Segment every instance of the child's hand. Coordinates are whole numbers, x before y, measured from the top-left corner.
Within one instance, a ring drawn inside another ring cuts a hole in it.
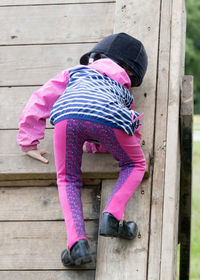
[[[47,159],[41,155],[48,154],[49,154],[49,153],[43,150],[36,149],[38,150],[31,150],[25,153],[27,154],[27,155],[40,161],[42,161],[42,162],[47,164],[49,162],[48,159]]]

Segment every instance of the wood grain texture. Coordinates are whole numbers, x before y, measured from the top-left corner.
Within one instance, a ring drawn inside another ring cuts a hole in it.
[[[59,200],[57,187],[33,187],[14,187],[0,188],[0,221],[12,221],[16,220],[20,221],[27,220],[33,220],[37,221],[46,220],[63,220],[63,216],[60,205]],[[85,187],[85,185],[82,189],[82,196],[84,219],[88,220],[93,219],[99,219],[100,197],[100,186]]]
[[[4,280],[28,280],[26,279],[33,280],[73,280],[71,279],[78,280],[94,280],[95,270],[90,270],[86,271],[82,270],[61,270],[59,271],[0,271],[0,278]]]
[[[114,3],[93,3],[95,4],[73,5],[55,5],[25,6],[3,7],[0,10],[1,25],[5,27],[0,30],[1,45],[32,44],[72,43],[79,42],[94,42],[98,41],[107,34],[111,34],[113,30],[114,7]],[[103,21],[100,15],[104,14]]]
[[[18,127],[18,122],[24,108],[29,98],[34,91],[38,90],[39,87],[35,86],[37,87],[6,87],[0,88],[0,109],[1,107],[0,114],[0,129],[17,129]],[[47,123],[47,128],[52,128],[52,126],[50,123],[48,118]]]
[[[160,258],[162,242],[163,211],[165,176],[166,141],[167,139],[167,125],[168,103],[169,87],[168,89],[169,77],[170,54],[171,34],[171,27],[170,23],[171,15],[171,9],[172,1],[162,1],[160,24],[159,47],[158,70],[157,88],[156,107],[155,129],[154,148],[154,164],[152,182],[151,214],[150,231],[151,232],[149,241],[148,280],[160,279]]]
[[[19,6],[24,5],[22,6],[35,5],[46,5],[71,4],[82,4],[87,3],[85,4],[98,2],[102,3],[106,2],[111,2],[111,3],[115,2],[115,0],[111,1],[112,0],[35,0],[37,1],[31,0],[6,0],[0,3],[0,7],[7,6]]]
[[[193,85],[194,79],[193,81],[193,76],[190,76],[188,75],[183,77],[183,85],[181,95],[181,105],[180,116],[182,117],[187,116],[191,116],[192,119],[193,115]]]
[[[69,68],[79,64],[79,58],[93,47],[94,43],[90,43],[86,44],[75,44],[41,45],[19,46],[5,46],[0,47],[0,66],[2,70],[1,73],[0,86],[10,86],[31,85],[29,86],[38,85],[42,85],[50,79],[57,75],[60,72],[67,68]]]
[[[43,179],[45,180],[34,178],[36,179],[31,179],[26,176],[27,178],[23,180],[22,179],[16,180],[18,179],[11,178],[9,178],[14,180],[12,180],[0,181],[0,187],[16,187],[14,186],[20,187],[24,187],[29,186],[33,187],[44,186],[55,187],[56,185],[56,178],[52,179]],[[100,185],[101,181],[101,179],[95,178],[88,178],[83,176],[83,185],[86,186],[93,186]]]
[[[149,196],[148,183],[144,181],[143,185],[137,189],[135,193],[129,202],[125,214],[126,221],[133,220],[137,223],[138,227],[138,233],[137,237],[133,240],[125,240],[117,238],[104,237],[100,236],[98,238],[98,249],[96,275],[96,279],[131,279],[133,278],[139,280],[146,278],[146,268],[145,270],[146,257],[148,249],[148,240],[149,206],[149,201],[148,203]],[[112,191],[116,182],[115,180],[104,180],[102,184],[101,207],[100,213],[102,212],[106,204],[109,195]]]
[[[154,133],[155,100],[157,69],[158,49],[159,28],[160,8],[160,1],[125,1],[121,0],[116,2],[115,19],[114,32],[120,32],[126,30],[126,32],[142,41],[147,51],[149,59],[149,64],[147,72],[141,87],[134,89],[135,102],[139,109],[139,112],[144,112],[145,114],[142,120],[142,133],[144,141],[143,144],[144,149],[152,156],[153,151]],[[151,176],[146,180],[144,180],[138,190],[145,190],[145,196],[136,211],[136,215],[140,215],[143,219],[140,226],[144,229],[141,234],[142,238],[142,243],[138,242],[143,246],[137,245],[137,239],[135,243],[127,243],[126,247],[121,243],[117,243],[117,251],[120,254],[118,259],[114,254],[113,249],[106,244],[99,241],[96,276],[96,279],[100,280],[111,279],[129,279],[133,278],[139,280],[147,279],[148,253],[149,227],[151,192]],[[127,208],[126,216],[131,218],[132,208]],[[137,255],[135,251],[135,245],[140,247]],[[152,166],[150,166],[150,175],[152,171]],[[125,251],[127,255],[121,252]],[[114,249],[116,245],[113,244]],[[112,259],[116,260],[114,263]],[[115,269],[119,267],[120,265],[120,269]]]
[[[178,242],[178,217],[179,203],[180,181],[180,150],[179,127],[179,108],[180,92],[182,81],[182,51],[181,49],[183,44],[182,39],[183,39],[182,32],[182,18],[183,0],[174,0],[172,6],[171,39],[170,62],[169,89],[168,112],[167,126],[166,159],[165,180],[163,210],[163,223],[162,238],[161,261],[161,269],[160,280],[176,279],[177,244]]]
[[[182,46],[181,47],[181,71],[180,69],[182,77],[185,75],[185,63],[186,47],[186,34],[187,20],[186,2],[185,4],[186,1],[183,1],[182,8],[182,13],[181,18],[182,16],[182,21],[181,25],[182,27],[181,29],[182,33],[181,42]]]
[[[0,270],[63,270],[63,266],[60,259],[60,254],[67,246],[67,242],[64,221],[42,221],[40,222],[2,222],[0,229],[1,249],[1,253],[3,256],[0,263]],[[94,269],[95,267],[96,245],[98,226],[96,221],[86,221],[86,231],[89,241],[93,258],[93,262],[79,267],[79,269]]]

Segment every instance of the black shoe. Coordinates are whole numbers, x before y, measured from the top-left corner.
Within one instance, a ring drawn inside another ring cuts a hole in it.
[[[61,253],[61,259],[64,266],[80,265],[83,264],[89,263],[92,261],[92,257],[90,253],[89,246],[87,240],[83,239],[81,239],[74,244],[70,250],[71,251],[65,250]]]
[[[124,220],[122,220],[118,221],[112,214],[105,212],[104,211],[100,229],[100,235],[108,237],[117,237],[130,240],[136,237],[138,229],[137,224],[134,222],[133,221],[127,222]]]

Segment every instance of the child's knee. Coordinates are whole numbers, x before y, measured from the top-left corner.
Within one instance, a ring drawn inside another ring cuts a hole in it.
[[[135,161],[134,167],[140,170],[140,171],[145,173],[146,169],[146,160],[144,156],[140,157],[137,161]]]
[[[145,173],[146,169],[146,160],[144,156],[143,155],[142,163],[142,167]]]

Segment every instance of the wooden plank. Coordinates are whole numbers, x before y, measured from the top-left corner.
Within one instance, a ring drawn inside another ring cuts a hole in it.
[[[148,264],[148,280],[160,279],[160,264],[162,240],[163,210],[162,212],[163,207],[165,178],[165,166],[166,148],[167,126],[168,97],[168,91],[170,54],[170,37],[171,27],[170,23],[171,15],[171,1],[162,1],[160,23],[159,48],[158,71],[157,89],[156,108],[155,128],[154,149],[154,164],[152,182],[151,214],[150,227],[149,251]]]
[[[16,130],[2,130],[1,133],[0,158],[0,181],[11,180],[16,180],[51,179],[55,179],[55,169],[53,151],[53,142],[52,129],[47,129],[45,135],[45,140],[41,140],[41,147],[46,150],[50,153],[49,157],[49,164],[44,164],[25,155],[25,153],[22,153],[15,140],[17,132]],[[84,177],[93,178],[117,178],[119,170],[118,162],[114,160],[110,154],[93,154],[83,153],[82,168],[82,172],[84,173]],[[148,177],[150,171],[149,170],[149,154],[145,153],[146,158],[147,162],[147,168],[146,172],[145,177]]]
[[[56,184],[56,178],[54,179],[49,179],[51,180],[46,179],[42,180],[33,179],[33,180],[27,178],[26,180],[9,180],[9,179],[5,181],[0,181],[0,187],[25,187],[29,186],[33,187],[37,186],[35,187],[41,186],[41,187],[45,186],[54,187]]]
[[[56,177],[55,179],[45,180],[40,180],[36,179],[32,180],[27,178],[26,180],[18,180],[14,179],[12,180],[0,181],[0,187],[16,187],[37,186],[35,187],[41,186],[45,186],[54,187],[56,184]],[[101,182],[101,180],[96,178],[92,179],[93,178],[83,178],[83,185],[86,186],[92,186],[99,185]]]
[[[191,120],[193,117],[193,76],[192,76],[187,75],[183,77],[183,85],[181,95],[181,104],[180,113],[180,117],[183,118],[186,116],[190,116]],[[191,127],[189,126],[188,126],[189,128]]]
[[[0,155],[0,165],[1,169],[0,178],[1,181],[12,180],[25,180],[25,179],[29,180],[38,179],[42,180],[51,179],[55,179],[56,177],[53,155],[48,157],[50,162],[49,164],[45,165],[38,161],[32,159],[24,155],[18,156],[20,155]],[[90,154],[84,153],[83,157],[82,170],[84,178],[116,178],[120,169],[117,166],[117,162],[114,161],[111,155],[107,154]]]
[[[82,270],[77,271],[75,270],[69,271],[71,270],[61,270],[59,271],[0,271],[0,278],[4,280],[28,280],[26,279],[33,280],[70,280],[74,279],[79,280],[94,280],[95,271],[93,270],[86,271]]]
[[[1,137],[0,160],[0,165],[1,175],[6,174],[14,174],[18,175],[23,174],[27,174],[29,179],[48,179],[48,174],[54,174],[55,178],[55,169],[53,151],[53,138],[52,134],[53,130],[48,129],[50,130],[46,130],[45,140],[41,141],[41,146],[50,153],[49,157],[49,164],[44,164],[38,161],[28,157],[23,153],[20,150],[15,140],[17,131],[11,130],[7,131],[5,130],[1,131]],[[105,173],[109,174],[109,172],[112,177],[114,172],[116,174],[119,172],[118,163],[113,159],[111,155],[107,154],[90,154],[84,153],[83,158],[82,169],[83,173],[93,173],[94,175],[98,173]],[[33,177],[31,178],[31,174],[35,174],[47,174],[47,177]],[[8,140],[10,144],[8,146]],[[17,176],[16,179],[20,179]]]
[[[186,33],[187,21],[186,6],[185,1],[183,1],[182,12],[182,33],[181,44],[182,42],[181,51],[182,49],[181,58],[182,58],[181,65],[181,73],[183,77],[185,73],[185,63],[186,47]]]
[[[4,121],[0,121],[0,129],[16,129],[18,128],[18,124],[19,118],[28,100],[32,93],[38,89],[38,87],[10,87],[4,88],[0,88],[0,102],[1,106],[0,115],[0,120]],[[48,128],[52,128],[52,126],[49,121],[48,119],[47,122],[47,126]],[[17,99],[17,104],[16,102]],[[14,111],[13,109],[14,106]]]
[[[31,0],[7,0],[0,3],[0,7],[9,6],[17,6],[24,5],[22,6],[35,5],[50,5],[57,4],[55,5],[62,4],[82,4],[86,3],[87,4],[89,3],[102,2],[100,3],[107,2],[105,3],[110,2],[112,3],[116,1],[106,0],[35,0],[37,1]]]
[[[175,0],[172,5],[171,34],[170,68],[169,75],[169,99],[168,108],[167,131],[166,160],[165,182],[164,193],[163,222],[162,238],[161,261],[161,269],[160,280],[176,279],[177,244],[178,240],[178,218],[180,181],[180,154],[179,131],[179,107],[180,91],[182,80],[182,18],[183,0]]]
[[[184,76],[183,83],[183,87],[181,95],[180,125],[181,127],[181,171],[180,194],[179,221],[179,231],[180,253],[180,269],[179,274],[181,280],[190,280],[190,261],[191,239],[191,235],[192,203],[192,148],[193,126],[193,76]]]
[[[143,126],[142,131],[144,142],[142,143],[145,150],[153,157],[153,147],[155,104],[156,81],[157,69],[158,40],[159,32],[160,1],[143,1],[120,0],[116,2],[115,21],[114,32],[126,32],[135,37],[142,40],[149,56],[149,66],[143,84],[140,88],[134,90],[134,94],[136,105],[141,110],[138,112],[146,112],[142,121]],[[135,243],[126,243],[126,245],[120,241],[113,241],[118,242],[115,246],[113,242],[114,250],[108,245],[110,249],[110,251],[105,248],[103,242],[99,243],[98,252],[97,264],[96,279],[131,279],[133,278],[139,280],[147,278],[148,249],[150,205],[151,191],[151,176],[146,180],[144,180],[138,190],[146,190],[146,195],[139,207],[135,210],[138,216],[140,214],[143,219],[139,226],[143,228],[142,235],[142,241],[135,240]],[[132,218],[132,207],[128,208],[127,217]],[[120,252],[117,257],[116,258],[117,252]],[[150,166],[150,175],[152,171]],[[104,258],[100,258],[101,254]],[[124,276],[119,277],[119,274]]]
[[[53,156],[48,157],[51,163],[52,164],[45,165],[24,155],[20,156],[16,155],[0,155],[0,165],[1,169],[0,172],[0,176],[1,186],[6,186],[8,181],[22,180],[26,180],[28,186],[30,180],[30,185],[33,184],[32,180],[48,180],[42,184],[44,185],[48,185],[50,180],[55,180],[56,178],[55,167],[53,163]],[[111,155],[107,154],[91,154],[83,153],[82,169],[82,173],[83,181],[90,179],[113,179],[118,177],[119,169],[116,162]],[[145,179],[149,177],[149,170],[146,170],[144,177]],[[147,154],[147,167],[150,167],[150,160]]]
[[[97,41],[107,34],[111,34],[113,30],[114,3],[93,3],[95,4],[63,5],[18,6],[10,7],[1,7],[0,11],[1,25],[5,27],[0,30],[0,45],[33,44],[71,43],[80,42],[95,42]],[[103,21],[101,15],[103,14]]]
[[[63,216],[60,205],[58,195],[58,191],[56,186],[54,187],[16,187],[0,188],[0,221],[29,220],[63,220]],[[83,206],[84,218],[88,220],[91,219],[99,219],[100,195],[100,187],[96,186],[88,187],[84,186],[82,189],[82,198]],[[19,197],[20,199],[20,205],[19,202]]]
[[[65,226],[63,221],[43,221],[39,222],[2,222],[0,228],[1,250],[1,254],[2,256],[0,264],[0,270],[63,270],[63,266],[60,259],[60,254],[67,246],[66,239]],[[85,223],[86,227],[86,231],[89,241],[93,258],[93,263],[81,266],[80,269],[95,269],[96,244],[98,227],[97,221],[88,221]]]
[[[1,71],[0,86],[31,85],[41,85],[43,84],[63,70],[74,66],[79,63],[80,56],[92,48],[94,44],[73,44],[73,46],[70,44],[62,45],[39,45],[31,46],[10,46],[0,47],[0,66],[3,70]]]
[[[133,196],[129,202],[125,214],[125,220],[133,220],[137,223],[138,227],[138,235],[133,241],[114,238],[98,236],[97,260],[96,277],[95,279],[133,279],[133,278],[137,280],[146,279],[146,270],[145,265],[146,261],[146,257],[148,249],[148,243],[149,203],[148,204],[149,194],[150,190],[146,188],[148,183],[144,182],[143,186],[138,188]],[[101,210],[99,211],[102,212],[105,206],[108,197],[111,192],[117,180],[104,180],[102,183]]]

